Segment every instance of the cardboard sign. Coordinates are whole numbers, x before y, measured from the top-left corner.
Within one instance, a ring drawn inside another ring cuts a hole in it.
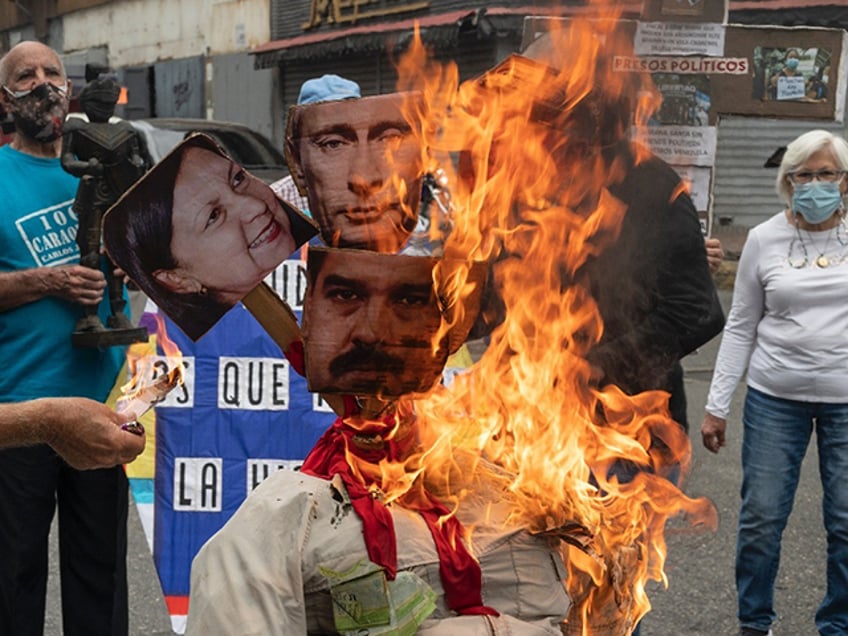
[[[728,28],[725,53],[729,57],[746,57],[751,60],[751,72],[746,75],[724,75],[714,78],[716,85],[713,95],[713,109],[720,114],[748,115],[785,118],[842,120],[844,115],[846,71],[844,62],[848,33],[838,29],[811,28],[751,27],[734,26]]]
[[[685,23],[680,24],[663,22],[638,22],[634,42],[634,50],[637,55],[698,55],[721,56],[724,50],[725,36],[725,26],[721,24],[713,24],[701,23],[697,24]]]
[[[308,386],[311,391],[366,396],[393,397],[428,391],[439,379],[449,354],[457,350],[467,336],[477,314],[486,272],[484,263],[467,264],[463,261],[428,257],[382,254],[368,251],[325,248],[310,248],[307,269],[309,282],[305,302],[303,328]]]
[[[653,23],[647,24],[621,19],[616,26],[617,31],[636,42],[636,55],[619,55],[614,58],[614,70],[627,73],[652,73],[703,74],[709,78],[711,89],[709,120],[712,125],[720,115],[746,115],[762,117],[835,120],[843,121],[848,77],[848,34],[845,30],[814,27],[768,27],[732,25]],[[526,48],[544,32],[569,28],[570,18],[527,17],[525,21],[522,46]],[[686,46],[686,37],[700,34],[700,45]],[[784,68],[787,60],[794,57],[800,61],[790,73]],[[662,35],[667,31],[675,36],[670,39]],[[681,57],[682,51],[689,51],[690,57]]]
[[[333,246],[366,249],[388,253],[398,252],[416,226],[423,175],[422,147],[417,113],[421,113],[422,101],[419,93],[396,93],[371,97],[323,102],[293,106],[289,114],[286,137],[286,159],[298,188],[308,197],[310,213],[318,223],[324,243]]]
[[[192,340],[197,340],[233,306],[261,284],[264,278],[300,246],[317,233],[314,225],[289,203],[276,197],[270,187],[231,160],[211,138],[198,134],[187,138],[137,182],[105,215],[103,227],[104,244],[111,258]]]

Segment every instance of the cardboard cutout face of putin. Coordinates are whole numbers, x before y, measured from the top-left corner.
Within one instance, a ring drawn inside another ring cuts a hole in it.
[[[419,126],[403,113],[421,111],[420,95],[416,93],[395,93],[364,98],[324,102],[293,106],[289,114],[286,138],[286,157],[295,182],[308,198],[310,212],[319,225],[322,238],[328,246],[358,248],[390,253],[400,251],[416,224],[422,184],[422,150]]]
[[[426,257],[383,254],[367,251],[310,247],[307,266],[308,285],[304,308],[303,332],[309,390],[313,392],[392,397],[429,391],[438,381],[448,356],[465,340],[476,315],[486,270],[481,262],[469,267],[465,262]]]

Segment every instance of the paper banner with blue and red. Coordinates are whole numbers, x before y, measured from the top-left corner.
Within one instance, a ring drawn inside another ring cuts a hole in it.
[[[176,343],[183,355],[185,384],[172,391],[155,409],[155,421],[152,414],[143,419],[148,431],[148,448],[143,456],[127,467],[133,494],[151,549],[175,632],[183,633],[188,606],[191,561],[205,541],[221,527],[242,503],[250,491],[273,471],[296,468],[335,416],[319,396],[308,393],[305,379],[292,370],[280,350],[245,307],[240,303],[195,344],[166,318],[167,336]],[[304,261],[290,259],[265,280],[300,315],[306,282]],[[174,362],[159,349],[156,353],[158,371],[165,372]],[[148,313],[141,320],[151,331],[156,331],[156,323]],[[153,354],[155,336],[146,347]],[[148,312],[157,310],[148,304]]]

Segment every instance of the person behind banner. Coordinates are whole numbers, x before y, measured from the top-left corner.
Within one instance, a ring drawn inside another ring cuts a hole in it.
[[[613,231],[598,232],[587,240],[598,247],[571,276],[563,276],[563,286],[581,285],[590,292],[603,323],[603,334],[586,356],[593,369],[593,380],[600,386],[615,385],[631,396],[654,389],[672,392],[671,417],[685,429],[687,425],[685,399],[675,399],[674,387],[683,388],[680,360],[721,332],[725,319],[710,269],[719,266],[722,252],[719,242],[704,238],[694,205],[675,169],[631,138],[631,129],[640,89],[638,76],[630,79],[619,94],[607,94],[604,85],[598,85],[570,109],[563,109],[556,99],[557,73],[570,39],[546,34],[531,43],[515,61],[534,69],[551,68],[553,102],[550,96],[540,96],[538,113],[545,116],[547,153],[561,176],[562,192],[553,195],[574,197],[567,203],[575,209],[592,210],[597,203],[580,188],[569,187],[597,174],[606,175],[603,189],[623,204],[623,213]],[[611,63],[612,42],[606,43],[609,48],[598,55],[598,73]]]
[[[395,93],[368,97],[309,103],[292,107],[288,120],[286,138],[286,158],[295,181],[308,197],[310,213],[319,225],[322,239],[328,246],[361,248],[390,253],[399,252],[416,226],[422,189],[423,169],[420,133],[407,113],[418,112],[420,105],[415,93]]]
[[[300,246],[317,233],[313,224],[290,204],[276,197],[270,188],[229,158],[211,138],[197,133],[189,137],[145,175],[105,216],[103,230],[105,246],[111,257],[144,292],[192,339],[196,340]]]

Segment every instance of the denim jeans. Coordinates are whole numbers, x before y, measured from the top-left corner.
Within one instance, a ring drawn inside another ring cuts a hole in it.
[[[848,403],[836,404],[804,402],[775,398],[749,387],[746,396],[743,419],[744,435],[742,454],[743,479],[737,541],[736,576],[738,599],[738,616],[741,626],[767,630],[776,618],[773,606],[775,580],[778,570],[782,535],[792,508],[802,463],[812,432],[815,426],[823,494],[823,514],[827,537],[827,592],[816,614],[816,624],[821,636],[848,635],[848,486]]]

